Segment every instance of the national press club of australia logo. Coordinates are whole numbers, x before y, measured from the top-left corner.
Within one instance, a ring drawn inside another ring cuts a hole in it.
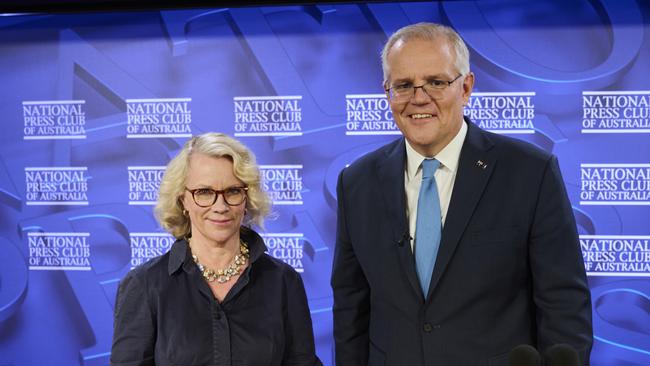
[[[580,235],[580,243],[583,254],[583,259],[588,276],[614,276],[637,277],[650,277],[650,236],[644,235]]]
[[[23,140],[77,139],[86,139],[86,133],[85,127],[86,119],[84,107],[85,105],[85,100],[56,100],[52,101],[23,101],[22,105],[23,123],[24,121]]]
[[[650,205],[650,163],[581,163],[580,168],[581,187],[580,194],[580,205]]]
[[[151,99],[126,99],[127,115],[127,138],[186,138],[192,136],[192,131],[191,98],[155,98]]]
[[[285,262],[293,267],[296,271],[300,273],[304,272],[304,265],[303,261],[304,255],[304,233],[263,233],[260,234],[264,241],[270,255]]]
[[[346,135],[401,135],[393,119],[392,112],[390,109],[388,101],[385,94],[346,94]]]
[[[175,241],[174,237],[167,233],[149,232],[133,232],[129,234],[130,238],[131,259],[130,263],[132,268],[144,263],[153,258],[161,255],[167,252]]]
[[[165,166],[128,166],[127,168],[129,193],[128,194],[128,201],[129,205],[155,205],[158,198],[158,192],[160,184],[166,168]]]
[[[76,270],[87,271],[91,269],[90,258],[90,246],[88,240],[91,235],[87,232],[27,232],[28,261],[30,270]]]
[[[88,184],[87,167],[24,167],[25,178],[26,198],[26,205],[88,205]]]
[[[535,105],[534,102],[535,92],[473,92],[464,110],[465,115],[481,128],[490,132],[506,134],[534,134]]]
[[[302,96],[249,96],[245,97],[233,97],[234,109],[234,135],[237,137],[262,136],[302,136]]]
[[[299,164],[294,165],[261,165],[259,166],[262,177],[263,188],[269,195],[274,205],[303,205],[303,193],[304,189],[302,176],[303,166]]]
[[[582,96],[583,116],[581,133],[650,133],[650,91],[583,91]]]

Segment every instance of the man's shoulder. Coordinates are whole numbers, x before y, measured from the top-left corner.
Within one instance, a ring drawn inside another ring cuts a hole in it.
[[[535,161],[542,162],[547,162],[553,154],[532,143],[516,138],[483,130],[478,131],[478,133],[482,134],[486,139],[490,141],[500,158],[504,158],[507,160],[526,162],[530,163]]]
[[[381,146],[363,155],[349,165],[346,169],[348,171],[364,171],[368,169],[374,169],[378,163],[385,161],[387,157],[398,152],[399,149],[404,149],[404,141],[403,136],[397,139]]]

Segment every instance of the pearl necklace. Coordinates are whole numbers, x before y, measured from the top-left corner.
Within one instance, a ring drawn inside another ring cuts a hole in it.
[[[249,251],[248,246],[244,241],[240,239],[240,251],[229,265],[229,266],[223,269],[219,269],[215,270],[208,268],[200,263],[197,256],[192,251],[190,241],[188,238],[188,243],[194,261],[201,272],[203,277],[209,282],[214,282],[215,280],[219,283],[224,283],[228,281],[233,277],[241,273],[243,267],[246,263],[249,257]]]

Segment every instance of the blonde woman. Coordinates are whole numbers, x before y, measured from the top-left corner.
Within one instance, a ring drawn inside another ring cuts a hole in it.
[[[220,133],[207,133],[190,139],[178,155],[169,163],[161,183],[155,213],[161,225],[177,239],[169,252],[130,271],[120,284],[115,307],[115,326],[110,365],[269,365],[322,365],[316,356],[310,314],[301,277],[288,265],[266,254],[263,239],[251,227],[252,223],[262,228],[264,218],[269,212],[269,199],[261,187],[260,175],[253,153],[237,140]]]

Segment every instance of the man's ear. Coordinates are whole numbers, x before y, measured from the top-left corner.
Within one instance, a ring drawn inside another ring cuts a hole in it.
[[[462,86],[463,90],[463,105],[466,105],[473,90],[475,80],[474,75],[471,71],[464,77]]]

